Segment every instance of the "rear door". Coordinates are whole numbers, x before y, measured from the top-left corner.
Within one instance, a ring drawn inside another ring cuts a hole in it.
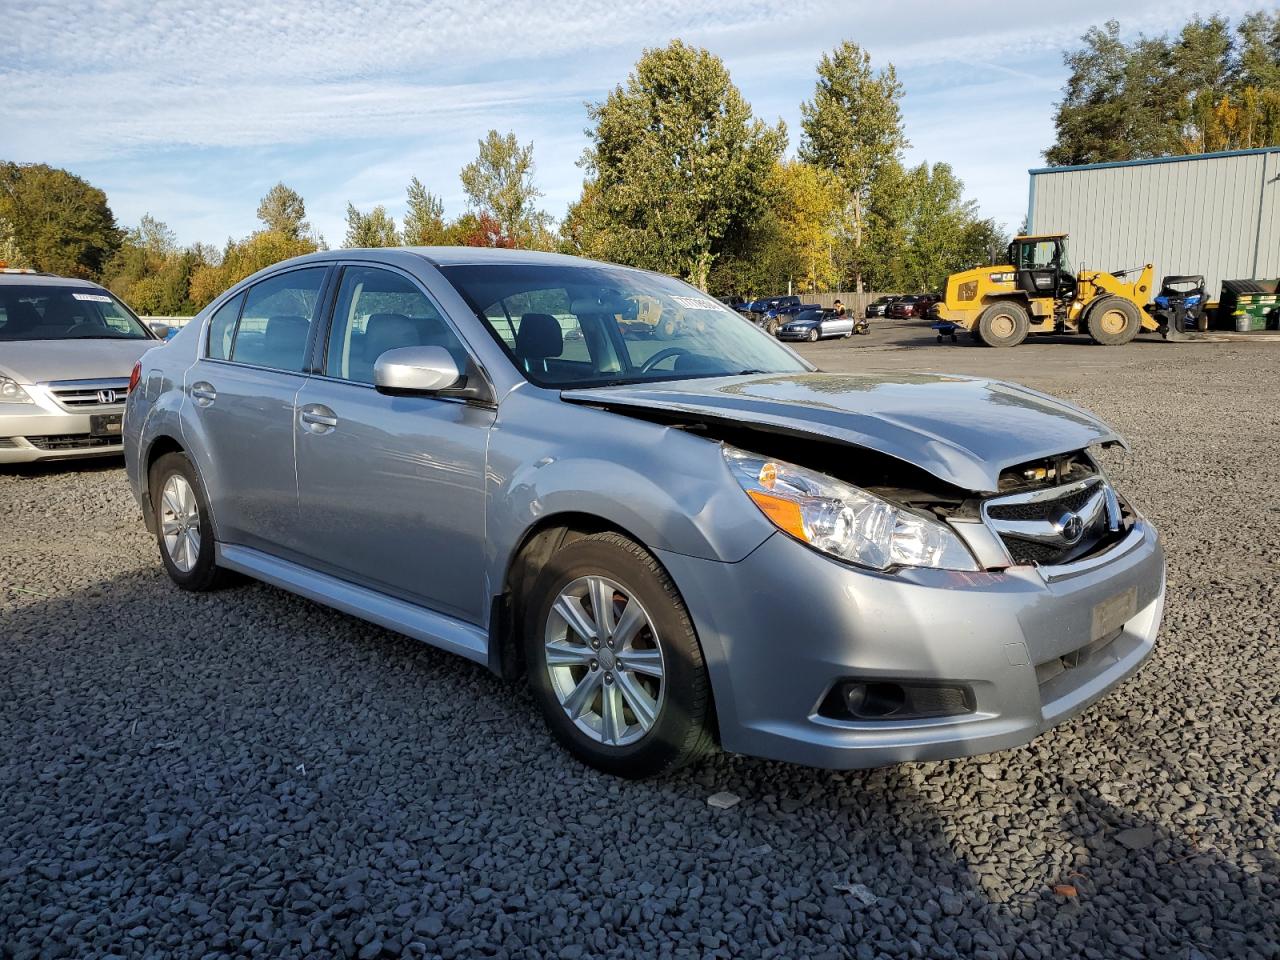
[[[292,269],[263,279],[219,308],[212,317],[203,354],[187,373],[187,392],[192,414],[187,423],[198,437],[188,439],[207,490],[219,541],[246,545],[288,558],[298,546],[298,518],[293,429],[295,397],[306,379],[305,360],[330,269],[323,265]]]
[[[389,267],[354,262],[341,267],[332,316],[316,368],[324,371],[307,380],[296,397],[295,425],[303,555],[308,566],[477,624],[485,616],[485,469],[488,434],[497,413],[456,398],[384,395],[373,387],[373,368],[379,354],[397,347],[423,345],[444,346],[465,371],[469,355],[434,301],[413,278]]]

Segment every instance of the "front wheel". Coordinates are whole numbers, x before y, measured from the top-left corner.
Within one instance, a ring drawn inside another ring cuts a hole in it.
[[[811,329],[808,334],[807,338],[809,342],[817,342],[819,339],[819,333],[817,329]]]
[[[214,537],[207,500],[193,466],[184,453],[172,452],[158,458],[149,472],[149,488],[155,520],[157,540],[162,561],[171,579],[182,589],[200,592],[214,589],[227,583],[228,573],[216,566]]]
[[[570,542],[552,556],[536,580],[524,608],[524,642],[531,689],[554,736],[583,762],[614,775],[637,779],[667,773],[698,758],[712,747],[713,712],[709,679],[687,609],[666,572],[646,550],[620,534],[601,533]]]
[[[1137,307],[1130,301],[1118,296],[1108,296],[1090,306],[1086,315],[1086,328],[1091,338],[1100,345],[1122,345],[1133,340],[1141,328],[1141,316]]]

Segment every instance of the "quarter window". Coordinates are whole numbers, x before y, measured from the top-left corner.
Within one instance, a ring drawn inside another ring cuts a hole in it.
[[[310,328],[318,310],[320,295],[327,268],[317,267],[290,271],[262,281],[250,288],[245,298],[244,308],[233,338],[230,360],[294,372],[303,371]]]
[[[232,298],[215,312],[210,321],[207,356],[214,359],[229,359],[231,352],[231,347],[236,325],[244,298],[243,293]]]
[[[405,346],[440,346],[449,351],[461,369],[465,369],[466,359],[465,349],[430,299],[409,279],[393,271],[369,267],[346,267],[343,272],[326,354],[325,373],[329,376],[372,385],[375,360],[385,351]]]

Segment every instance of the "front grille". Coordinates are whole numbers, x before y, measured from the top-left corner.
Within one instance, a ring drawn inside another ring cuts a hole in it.
[[[56,382],[48,384],[50,392],[61,405],[68,408],[81,408],[123,404],[127,395],[128,379],[108,379],[88,381],[66,381]]]
[[[987,523],[1000,538],[1014,564],[1050,566],[1072,562],[1106,546],[1119,533],[1123,520],[1118,501],[1105,480],[1098,475],[1082,481],[996,497],[986,501],[982,509]]]
[[[40,450],[66,450],[102,447],[119,445],[121,441],[119,437],[97,437],[84,434],[64,434],[60,435],[27,436],[27,441]]]

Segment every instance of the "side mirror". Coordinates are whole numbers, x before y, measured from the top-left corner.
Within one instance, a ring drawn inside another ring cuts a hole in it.
[[[374,385],[381,392],[401,394],[433,394],[462,385],[463,375],[451,354],[441,346],[409,346],[387,350],[377,357],[374,366]]]

